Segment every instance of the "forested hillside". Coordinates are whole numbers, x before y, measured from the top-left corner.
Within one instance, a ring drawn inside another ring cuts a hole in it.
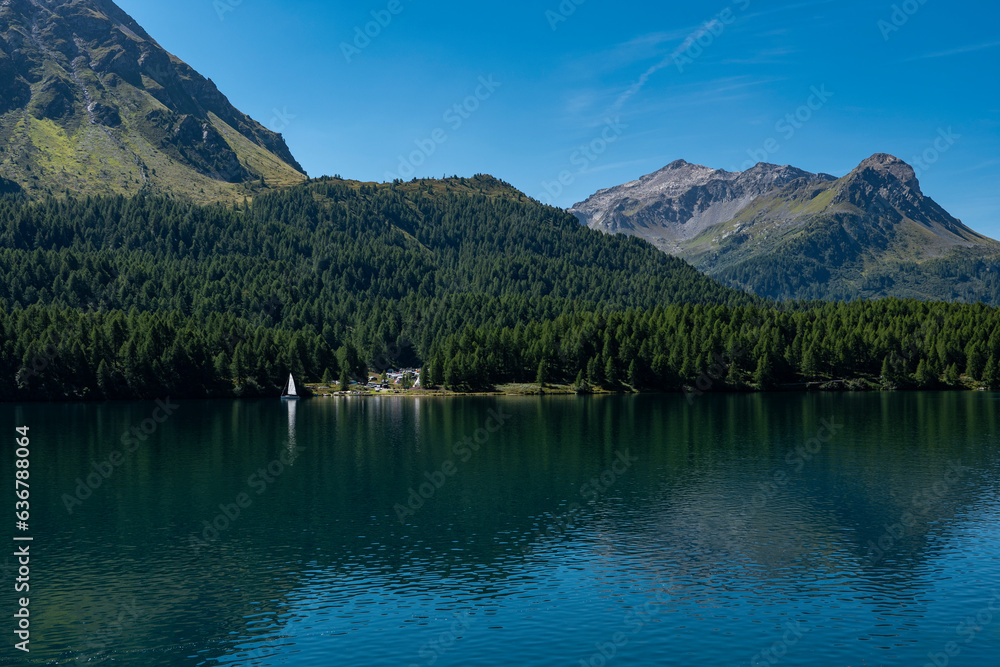
[[[63,199],[32,203],[13,197],[0,202],[0,305],[6,312],[3,396],[29,397],[74,396],[138,396],[170,391],[206,395],[271,392],[288,367],[312,381],[327,372],[337,377],[344,358],[352,373],[363,374],[364,364],[391,357],[392,364],[416,364],[428,357],[433,343],[468,326],[504,327],[573,313],[646,308],[676,303],[751,304],[757,299],[719,285],[680,260],[663,255],[641,240],[609,237],[581,227],[572,216],[533,201],[495,178],[483,177],[375,185],[329,179],[266,195],[238,206],[203,206],[161,197]],[[25,375],[40,356],[51,359],[44,373]],[[58,337],[55,354],[39,352]]]
[[[589,386],[615,390],[696,391],[731,391],[789,389],[812,382],[841,389],[1000,387],[1000,310],[986,306],[890,299],[867,302],[787,304],[783,307],[670,306],[624,312],[564,314],[551,321],[502,328],[486,326],[451,335],[431,350],[431,374],[436,382],[455,387],[484,387],[506,382],[572,383],[585,392]]]

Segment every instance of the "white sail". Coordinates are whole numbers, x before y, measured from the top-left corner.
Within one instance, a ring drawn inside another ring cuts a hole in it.
[[[292,396],[297,396],[296,386],[295,385],[293,376],[290,373],[287,395]]]

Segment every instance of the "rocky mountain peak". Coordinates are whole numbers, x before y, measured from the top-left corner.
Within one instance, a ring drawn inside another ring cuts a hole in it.
[[[757,197],[800,178],[821,178],[794,167],[760,163],[745,172],[731,172],[690,163],[684,160],[675,160],[660,170],[623,185],[601,191],[570,209],[584,224],[609,232],[635,233],[644,236],[655,233],[654,242],[663,249],[672,250],[677,243],[692,238],[709,226],[728,220]]]
[[[878,179],[884,181],[893,180],[917,194],[921,194],[920,187],[914,169],[904,161],[894,156],[883,153],[877,153],[863,161],[853,172],[863,178],[870,178],[874,175]]]

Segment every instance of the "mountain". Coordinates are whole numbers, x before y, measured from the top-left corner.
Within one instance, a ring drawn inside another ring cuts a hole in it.
[[[888,154],[875,154],[842,178],[764,163],[743,172],[728,172],[677,161],[639,180],[598,192],[569,211],[590,228],[642,237],[664,251],[683,258],[722,282],[771,298],[836,299],[896,297],[1000,302],[998,279],[1000,243],[972,231],[922,192],[913,168]]]
[[[142,191],[189,197],[201,202],[241,198],[263,185],[288,186],[307,179],[281,137],[233,107],[213,83],[161,47],[147,32],[110,0],[2,0],[0,10],[0,176],[15,182],[30,196],[71,192],[75,194],[132,194]]]
[[[484,176],[375,185],[328,177],[258,195],[245,203],[201,205],[176,198],[151,195],[0,200],[0,397],[80,397],[71,387],[96,387],[102,359],[109,374],[102,382],[104,396],[158,396],[185,391],[222,396],[234,387],[225,378],[239,378],[240,392],[268,391],[268,381],[283,381],[289,369],[309,381],[319,380],[325,369],[340,377],[334,351],[349,347],[358,377],[357,360],[377,365],[379,359],[391,359],[391,365],[413,365],[429,360],[445,338],[484,325],[524,333],[524,326],[576,314],[660,308],[669,304],[761,305],[760,299],[717,283],[680,259],[668,256],[638,239],[608,236],[585,228],[565,211],[542,205],[498,179]],[[71,315],[112,327],[110,320],[127,317],[137,331],[121,329],[98,345],[64,320]],[[76,370],[15,384],[21,370],[54,358]],[[459,357],[452,366],[475,370],[487,358]],[[583,353],[579,339],[576,347],[550,352],[554,359]],[[62,353],[46,356],[45,346],[53,337]],[[530,341],[535,347],[552,342],[554,335]],[[226,347],[236,330],[241,340]],[[539,362],[527,374],[533,380]]]
[[[671,254],[681,254],[685,243],[714,225],[728,221],[757,198],[796,179],[816,176],[798,169],[761,163],[746,172],[728,172],[677,160],[658,171],[626,184],[599,192],[569,210],[589,227],[610,233],[624,233],[643,237]]]

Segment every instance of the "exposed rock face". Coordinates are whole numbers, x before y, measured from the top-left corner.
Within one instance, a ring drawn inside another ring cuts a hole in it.
[[[601,231],[641,236],[666,252],[685,258],[701,270],[730,284],[775,298],[856,298],[860,296],[915,296],[931,298],[979,298],[976,291],[991,280],[973,275],[975,271],[989,272],[981,260],[1000,254],[1000,244],[969,229],[922,192],[913,167],[893,156],[881,153],[871,156],[842,178],[763,163],[743,172],[733,173],[677,161],[636,181],[601,191],[570,209],[584,224]]]
[[[612,233],[629,233],[647,238],[663,249],[677,254],[683,242],[694,238],[710,227],[729,220],[757,198],[777,188],[802,178],[828,180],[833,177],[820,176],[792,167],[761,163],[744,172],[729,172],[691,164],[683,160],[677,160],[658,171],[626,184],[601,191],[570,209],[582,222],[593,228]]]
[[[71,182],[76,175],[80,191],[102,192],[102,181],[121,180],[119,191],[152,184],[179,195],[185,188],[185,168],[214,181],[240,183],[262,179],[295,182],[306,177],[279,134],[272,132],[232,106],[215,84],[160,47],[141,26],[109,0],[1,0],[0,11],[0,134],[17,154],[17,159],[0,160],[0,172],[32,189],[52,185],[61,186],[60,175]]]

